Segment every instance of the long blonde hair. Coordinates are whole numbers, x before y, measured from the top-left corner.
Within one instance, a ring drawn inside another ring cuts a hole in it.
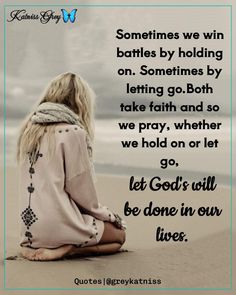
[[[37,106],[45,102],[51,102],[64,104],[78,115],[81,123],[93,142],[94,135],[93,113],[94,105],[94,99],[95,97],[94,93],[85,80],[75,74],[67,72],[60,75],[51,81],[45,91],[44,95],[36,105]],[[55,146],[54,141],[51,141],[54,136],[50,136],[55,130],[56,124],[53,123],[49,125],[35,124],[31,123],[31,118],[34,112],[34,109],[25,119],[20,130],[17,145],[17,162],[24,160],[28,153],[34,153],[39,150],[42,138],[46,131],[49,142],[49,154],[52,155],[54,151],[53,150]]]

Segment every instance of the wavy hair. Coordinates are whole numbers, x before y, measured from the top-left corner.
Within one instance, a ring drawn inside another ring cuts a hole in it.
[[[95,94],[84,79],[78,75],[67,72],[69,73],[64,73],[58,76],[51,81],[45,91],[44,95],[36,105],[37,106],[45,102],[50,102],[64,104],[78,115],[81,123],[92,141],[94,137],[94,130],[93,115]],[[39,150],[42,138],[45,133],[46,132],[49,143],[49,154],[52,155],[55,147],[55,143],[50,135],[55,132],[55,128],[57,124],[52,123],[47,125],[39,124],[34,124],[31,122],[31,118],[34,112],[34,107],[31,113],[25,118],[20,129],[17,145],[17,162],[24,160],[27,154],[31,153],[34,159],[38,150]]]

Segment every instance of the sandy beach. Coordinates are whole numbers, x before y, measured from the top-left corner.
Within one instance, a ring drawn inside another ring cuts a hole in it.
[[[142,215],[135,217],[126,216],[128,226],[127,233],[127,239],[124,248],[129,251],[114,255],[94,257],[83,257],[51,262],[31,262],[19,257],[18,237],[18,207],[17,184],[17,169],[13,167],[6,167],[6,242],[7,250],[6,257],[18,256],[15,260],[6,260],[6,288],[14,288],[123,288],[230,288],[230,246],[229,223],[229,187],[220,187],[213,193],[174,192],[150,192],[150,191],[134,193],[128,190],[128,177],[98,175],[97,188],[101,203],[105,204],[111,209],[124,217],[123,210],[125,202],[129,201],[130,205],[142,207],[152,201],[157,206],[176,206],[183,203],[196,207],[205,206],[218,206],[223,209],[222,215],[218,217],[206,217],[192,216],[191,218],[178,216],[172,217],[146,217]],[[90,284],[75,285],[74,281],[76,277],[83,279],[101,279],[105,278],[120,279],[161,279],[161,285],[136,285],[130,284],[126,285],[105,286],[98,284]],[[155,232],[158,225],[169,231],[185,231],[189,242],[156,242],[155,237]],[[215,294],[231,294],[231,291],[215,291]],[[158,291],[158,294],[173,294],[174,291],[162,291]],[[69,291],[60,291],[60,294],[74,294],[74,290]],[[108,290],[106,294],[115,294],[117,290]],[[3,259],[1,255],[1,279],[3,270]],[[195,291],[188,290],[188,294],[195,294]],[[12,291],[5,291],[1,294],[10,294]],[[58,291],[50,291],[50,294],[58,294]],[[1,248],[3,245],[3,235],[1,235]],[[96,294],[104,294],[104,291],[97,291]],[[41,291],[34,291],[34,294],[41,294]],[[129,291],[119,291],[124,295]],[[130,290],[128,294],[137,294]],[[235,231],[232,237],[235,241]],[[18,293],[25,294],[24,290]],[[82,290],[81,293],[89,294]],[[139,292],[145,294],[144,290]]]

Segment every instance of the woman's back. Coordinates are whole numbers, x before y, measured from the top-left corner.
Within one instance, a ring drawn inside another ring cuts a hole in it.
[[[33,164],[30,157],[20,165],[20,194],[21,204],[20,208],[21,222],[21,246],[29,246],[35,248],[43,247],[48,248],[55,248],[65,244],[75,244],[80,246],[97,244],[103,232],[103,222],[87,213],[91,211],[101,219],[106,220],[113,218],[113,214],[106,208],[100,206],[98,202],[90,168],[88,153],[86,145],[86,132],[76,125],[66,124],[58,124],[55,128],[55,151],[51,159],[48,153],[49,148],[46,134],[43,136],[39,152],[37,153],[36,162]]]

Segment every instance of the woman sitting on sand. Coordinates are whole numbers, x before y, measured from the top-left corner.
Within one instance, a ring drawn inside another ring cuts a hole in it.
[[[21,202],[20,210],[21,220],[21,239],[22,255],[29,260],[54,260],[76,254],[111,254],[117,252],[125,241],[125,225],[118,215],[113,213],[107,208],[99,204],[94,183],[93,156],[92,142],[93,138],[93,92],[85,81],[80,77],[72,73],[65,73],[55,78],[49,85],[43,98],[26,119],[20,133],[17,148],[17,158],[19,166],[19,183]]]

